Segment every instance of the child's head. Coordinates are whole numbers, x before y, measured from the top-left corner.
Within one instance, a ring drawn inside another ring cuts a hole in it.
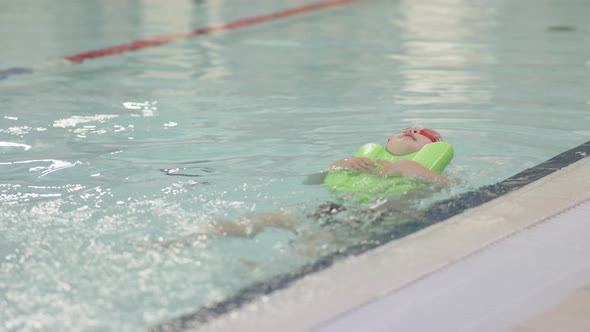
[[[427,144],[444,140],[441,135],[436,130],[419,126],[414,126],[403,129],[394,136],[388,139],[386,146],[386,150],[394,155],[400,156],[409,154],[418,151]]]

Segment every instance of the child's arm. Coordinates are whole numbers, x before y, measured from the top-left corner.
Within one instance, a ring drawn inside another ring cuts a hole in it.
[[[341,169],[346,169],[351,171],[360,172],[364,172],[379,175],[378,171],[374,164],[369,158],[361,157],[352,157],[350,158],[338,160],[334,162],[324,171],[320,173],[316,173],[309,175],[304,179],[303,183],[306,185],[314,185],[323,184],[326,176],[330,171]]]
[[[339,169],[347,169],[353,171],[361,172],[376,173],[376,168],[371,159],[364,157],[352,157],[346,159],[338,160],[334,162],[329,166],[328,171]]]
[[[401,160],[394,162],[378,159],[377,162],[383,166],[383,169],[379,170],[379,174],[383,176],[400,176],[418,179],[432,183],[448,184],[449,180],[446,176],[435,173],[424,167],[414,160]]]

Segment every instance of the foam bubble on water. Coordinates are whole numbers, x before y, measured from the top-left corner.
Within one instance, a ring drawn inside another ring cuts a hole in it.
[[[78,124],[98,121],[99,122],[104,122],[110,119],[117,118],[119,115],[105,114],[96,114],[98,115],[86,116],[74,116],[67,118],[54,121],[53,127],[61,128],[76,127]]]
[[[68,168],[74,167],[83,164],[79,161],[77,161],[73,163],[65,161],[57,160],[46,160],[46,162],[51,162],[51,164],[47,166],[40,166],[32,167],[28,170],[34,172],[39,172],[42,174],[39,176],[45,176],[51,173]]]
[[[24,148],[25,152],[26,151],[32,148],[30,145],[18,143],[10,142],[0,142],[0,147],[19,147]]]
[[[5,133],[11,135],[20,136],[22,137],[30,132],[33,128],[32,128],[28,126],[17,126],[15,127],[10,127],[6,129],[0,129],[0,133]]]
[[[131,102],[124,102],[123,105],[126,109],[135,110],[140,110],[142,111],[141,116],[145,117],[149,117],[156,116],[157,105],[157,101],[153,101],[151,102],[147,101],[141,102],[135,102],[129,101]],[[137,116],[139,115],[134,115]]]

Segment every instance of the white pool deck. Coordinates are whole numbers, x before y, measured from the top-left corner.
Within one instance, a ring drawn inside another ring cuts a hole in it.
[[[262,297],[210,322],[197,331],[454,331],[508,331],[513,332],[590,331],[590,158],[584,158],[533,183],[444,221],[360,255],[340,260],[329,268],[303,277],[288,287]]]

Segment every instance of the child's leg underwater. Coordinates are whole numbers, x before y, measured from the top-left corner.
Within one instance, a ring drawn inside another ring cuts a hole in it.
[[[248,217],[236,222],[220,222],[210,226],[205,232],[214,235],[241,237],[254,237],[266,228],[274,228],[285,229],[291,231],[295,231],[296,224],[289,214],[280,212],[261,213],[252,217]]]
[[[249,238],[254,237],[266,228],[276,228],[283,229],[295,232],[296,228],[295,222],[288,213],[275,212],[273,213],[261,213],[251,217],[246,217],[238,221],[233,221],[219,222],[205,226],[194,234],[183,238],[165,240],[149,241],[140,241],[134,242],[134,245],[140,247],[158,247],[165,248],[189,246],[208,238],[213,237],[222,237],[226,236],[233,237],[244,237]]]

